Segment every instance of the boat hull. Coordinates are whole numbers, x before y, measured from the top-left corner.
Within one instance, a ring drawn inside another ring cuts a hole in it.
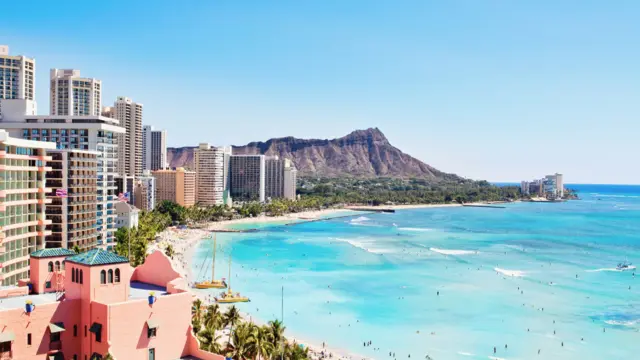
[[[237,298],[227,299],[229,298],[221,299],[216,299],[216,302],[219,303],[230,303],[249,302],[250,300],[251,299],[244,297],[239,297],[241,298]]]
[[[200,283],[196,283],[193,288],[202,289],[208,289],[212,288],[219,289],[223,289],[227,287],[226,283],[222,282],[204,282]]]

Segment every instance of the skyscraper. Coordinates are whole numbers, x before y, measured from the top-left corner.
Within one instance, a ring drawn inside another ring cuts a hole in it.
[[[80,71],[71,69],[54,69],[50,70],[50,115],[94,116],[101,116],[101,99],[102,85],[101,81],[93,78],[84,78],[80,76]]]
[[[167,166],[166,137],[166,130],[154,130],[153,126],[145,125],[143,128],[143,140],[142,144],[143,162],[143,170],[148,170],[153,171],[166,168]]]
[[[13,56],[9,55],[9,47],[5,45],[0,45],[0,120],[3,115],[3,107],[7,112],[14,103],[23,107],[31,107],[30,114],[36,114],[35,103],[35,60],[22,56]]]
[[[196,180],[196,173],[192,171],[187,171],[183,168],[179,168],[175,170],[157,170],[152,173],[156,180],[156,202],[159,203],[165,200],[173,202],[185,207],[193,206],[195,204],[196,196],[195,186]]]
[[[52,232],[46,238],[46,248],[64,248],[73,249],[76,245],[83,251],[96,247],[98,235],[97,226],[99,221],[102,225],[103,219],[98,220],[96,214],[98,206],[97,193],[97,157],[100,153],[94,151],[68,150],[51,150],[47,153],[53,159],[47,163],[53,169],[47,172],[46,188],[51,190],[46,196],[53,201],[46,206],[46,217],[53,222],[46,228]],[[107,228],[113,228],[113,224],[107,224]]]
[[[46,171],[52,170],[45,164],[52,159],[46,155],[46,149],[56,148],[53,143],[39,142],[13,138],[4,130],[0,130],[0,177],[2,181],[3,190],[0,196],[0,253],[0,286],[7,285],[16,285],[17,281],[29,277],[29,254],[45,247],[45,237],[52,233],[45,227],[52,222],[45,218],[45,205],[52,201],[45,196]]]
[[[142,176],[136,177],[134,181],[133,196],[133,203],[138,209],[146,211],[150,211],[155,208],[156,190],[156,179],[147,172],[145,172]]]
[[[283,197],[292,200],[296,200],[297,171],[294,165],[289,159],[285,159],[284,172],[284,190]]]
[[[126,129],[126,133],[118,136],[120,145],[118,151],[118,173],[123,175],[136,176],[142,175],[142,140],[143,142],[142,130],[143,104],[133,102],[130,98],[124,97],[118,97],[113,107],[113,118],[120,120],[120,126]]]
[[[206,143],[201,143],[194,153],[194,165],[196,172],[196,202],[203,206],[224,204],[225,200],[224,169],[225,154],[232,152],[230,147],[213,147]]]
[[[267,199],[284,198],[284,171],[285,159],[281,159],[277,156],[270,156],[265,158],[265,196]]]
[[[231,155],[229,158],[229,185],[230,195],[233,201],[256,201],[265,202],[265,155]]]

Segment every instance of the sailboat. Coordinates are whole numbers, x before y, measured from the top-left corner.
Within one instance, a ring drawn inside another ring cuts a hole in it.
[[[241,296],[239,292],[234,294],[230,286],[231,274],[231,257],[230,255],[229,266],[229,286],[227,291],[221,293],[219,298],[215,297],[216,303],[231,303],[244,302],[248,302],[251,300],[247,297]]]
[[[198,289],[204,289],[215,288],[222,289],[227,287],[226,281],[222,280],[215,280],[215,262],[217,246],[216,238],[216,234],[214,233],[213,255],[211,281],[207,280],[202,282],[196,282],[194,287]]]

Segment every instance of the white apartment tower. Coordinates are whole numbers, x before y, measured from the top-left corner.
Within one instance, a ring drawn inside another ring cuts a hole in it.
[[[119,121],[121,127],[125,128],[126,134],[119,134],[118,141],[119,145],[118,150],[118,173],[122,175],[135,176],[141,176],[143,168],[142,165],[143,158],[142,154],[143,144],[142,124],[143,108],[142,104],[133,102],[130,98],[124,97],[118,97],[111,111],[111,116]]]
[[[80,76],[80,71],[71,69],[50,69],[50,115],[55,115],[64,116],[68,115],[75,116],[97,116],[101,115],[101,98],[102,86],[101,81],[93,78],[84,78]]]
[[[196,173],[196,202],[203,206],[216,205],[223,205],[225,201],[225,189],[224,172],[225,154],[231,154],[231,147],[213,147],[206,143],[201,143],[194,153],[194,165]]]
[[[153,126],[147,125],[143,126],[142,149],[142,162],[143,170],[153,171],[167,168],[166,132],[166,130],[154,130]]]
[[[13,56],[9,55],[9,47],[5,45],[0,45],[0,120],[3,115],[3,107],[5,112],[9,111],[9,107],[19,105],[30,108],[29,114],[36,114],[35,103],[35,60],[22,56]],[[20,114],[26,111],[19,111]]]

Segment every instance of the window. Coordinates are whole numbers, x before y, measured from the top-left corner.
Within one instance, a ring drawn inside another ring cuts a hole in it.
[[[50,342],[59,342],[60,340],[60,333],[58,332],[54,333],[51,333],[50,336]]]
[[[149,350],[148,348],[148,360],[155,360],[155,350],[154,348],[150,348]]]
[[[120,271],[121,270],[117,269],[115,271],[115,282],[118,283],[120,282]]]
[[[53,272],[54,267],[53,262],[50,261],[48,264],[48,272]]]
[[[84,329],[84,337],[87,337],[87,327],[85,324]]]
[[[74,325],[73,328],[73,336],[76,337],[77,337],[77,329],[78,331],[77,325]]]
[[[113,270],[109,269],[111,270],[108,270],[108,281],[109,283],[113,283]]]
[[[46,289],[50,289],[51,287],[51,281],[46,281],[45,283],[45,287]]]
[[[100,282],[101,284],[105,284],[106,282],[106,274],[105,270],[102,270],[100,273]]]
[[[81,270],[79,270],[79,283],[82,284],[83,284],[83,271]]]
[[[148,338],[156,337],[157,333],[157,328],[148,328],[147,331]]]
[[[55,269],[56,271],[60,271],[61,270],[61,266],[60,261],[56,261],[55,264]]]
[[[33,334],[29,333],[27,335],[27,345],[30,345],[28,346],[32,345],[32,335]]]

